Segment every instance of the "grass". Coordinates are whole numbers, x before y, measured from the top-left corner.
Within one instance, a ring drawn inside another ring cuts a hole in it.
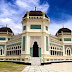
[[[0,72],[21,72],[26,66],[27,65],[13,63],[11,62],[0,62]]]

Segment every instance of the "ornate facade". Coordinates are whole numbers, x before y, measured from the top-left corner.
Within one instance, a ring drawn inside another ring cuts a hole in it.
[[[27,11],[27,13],[23,16],[22,21],[22,33],[17,35],[14,35],[13,31],[9,28],[8,27],[4,27],[0,28],[0,61],[8,61],[21,62],[30,63],[32,58],[35,57],[39,57],[41,62],[41,63],[50,62],[65,61],[72,61],[72,34],[71,30],[67,28],[63,28],[59,29],[55,36],[50,34],[49,33],[49,23],[50,19],[49,18],[44,12],[40,11]]]

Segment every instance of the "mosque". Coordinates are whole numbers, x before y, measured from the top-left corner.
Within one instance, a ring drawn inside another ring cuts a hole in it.
[[[0,28],[0,61],[7,61],[18,62],[31,63],[32,58],[34,60],[35,58],[39,58],[41,63],[51,62],[66,61],[72,61],[72,31],[70,29],[66,28],[60,28],[57,32],[55,36],[50,34],[49,33],[49,24],[50,20],[48,16],[44,13],[46,12],[38,11],[27,11],[25,15],[22,18],[22,33],[18,34],[19,35],[14,35],[13,31],[8,27],[4,27]]]

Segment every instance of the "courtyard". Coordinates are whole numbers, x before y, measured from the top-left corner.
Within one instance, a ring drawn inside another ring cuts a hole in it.
[[[54,64],[45,65],[45,67],[47,67],[57,72],[72,72],[72,62],[65,62],[63,63],[52,63]]]
[[[47,70],[50,72],[72,72],[72,62],[68,62],[60,63],[54,63],[40,66],[29,66],[22,64],[18,64],[10,62],[0,62],[0,72],[25,72],[29,70],[29,71],[34,72],[32,71],[37,72],[47,72]]]

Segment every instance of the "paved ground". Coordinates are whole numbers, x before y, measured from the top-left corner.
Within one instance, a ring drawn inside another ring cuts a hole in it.
[[[20,72],[57,72],[55,71],[54,71],[48,68],[49,67],[41,66],[28,66],[22,71]]]

